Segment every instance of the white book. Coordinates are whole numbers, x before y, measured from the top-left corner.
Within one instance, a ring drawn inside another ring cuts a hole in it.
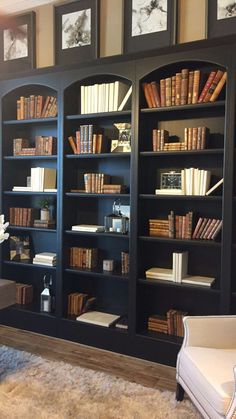
[[[81,231],[98,232],[102,232],[106,229],[105,228],[104,226],[94,225],[90,225],[83,224],[79,225],[73,225],[72,228],[73,231]]]
[[[76,318],[77,321],[87,323],[103,326],[108,327],[112,325],[112,324],[120,318],[120,315],[116,315],[108,313],[106,313],[98,311],[87,311],[89,312],[84,313]]]
[[[33,264],[39,265],[50,266],[55,266],[55,264],[53,263],[42,261],[33,260]]]
[[[12,190],[15,191],[32,191],[31,187],[23,186],[13,186]]]
[[[183,195],[183,193],[182,189],[156,189],[155,192],[155,194],[160,195]]]
[[[174,282],[177,282],[176,271],[176,254],[174,251],[172,255],[172,260],[173,274],[173,278]]]
[[[81,85],[80,94],[81,92],[81,114],[85,114],[85,86]]]
[[[223,184],[224,179],[222,177],[218,182],[209,189],[207,190],[206,195],[209,195],[217,188],[222,184]]]
[[[57,256],[57,254],[52,252],[42,252],[34,255],[36,256],[34,257],[41,257],[45,258],[49,260],[51,260]]]
[[[112,82],[113,83],[109,83],[109,112],[111,112],[115,109],[113,109],[114,103],[114,83]]]
[[[171,281],[174,281],[173,272],[173,270],[168,268],[164,268],[154,267],[146,271],[145,274],[147,279],[159,279]]]
[[[57,188],[44,188],[44,192],[57,192]]]
[[[198,276],[191,276],[189,275],[182,279],[182,283],[190,284],[195,285],[199,285],[206,286],[210,287],[213,283],[215,280],[216,279],[212,277]]]
[[[39,257],[35,256],[33,259],[33,261],[42,262],[53,264],[57,263],[56,262],[56,258],[52,260],[48,260],[47,258]]]
[[[105,83],[105,101],[104,112],[109,112],[109,83]]]
[[[178,261],[179,265],[178,274],[178,282],[181,283],[182,279],[187,276],[188,266],[188,251],[186,251],[184,252],[178,253]]]
[[[130,87],[123,99],[118,108],[118,111],[122,111],[124,108],[128,101],[131,96],[132,92],[132,86],[130,86]]]

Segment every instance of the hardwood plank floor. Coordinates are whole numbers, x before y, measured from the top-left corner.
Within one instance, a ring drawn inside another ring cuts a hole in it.
[[[4,326],[0,326],[0,344],[9,346],[20,350],[24,350],[37,355],[50,359],[58,361],[64,361],[74,365],[89,368],[107,373],[150,387],[166,390],[175,391],[175,368],[111,352],[56,338],[50,337],[27,331]]]

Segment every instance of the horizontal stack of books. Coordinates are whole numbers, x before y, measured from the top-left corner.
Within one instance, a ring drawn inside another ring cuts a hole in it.
[[[119,320],[121,316],[119,315],[97,311],[89,311],[79,316],[75,319],[80,322],[92,324],[107,327],[113,326],[115,322]]]
[[[24,284],[20,283],[16,283],[16,304],[24,305],[32,303],[33,299],[33,286],[31,285]]]
[[[57,139],[56,137],[48,136],[36,136],[35,139],[35,147],[31,147],[29,146],[29,142],[27,139],[19,138],[13,139],[13,154],[14,156],[21,155],[55,155],[57,151]]]
[[[188,275],[188,252],[186,251],[184,252],[173,252],[172,257],[172,268],[155,267],[148,269],[145,273],[146,279],[153,280],[157,280],[168,281],[178,283],[197,285],[209,287],[214,283],[215,279],[216,278],[196,275]]]
[[[200,70],[196,69],[197,70],[182,69],[181,71],[166,78],[160,80],[160,82],[153,81],[149,83],[143,83],[143,89],[146,102],[149,108],[163,107],[168,106],[173,106],[211,102],[215,102],[218,97],[225,84],[227,76],[227,72],[217,69],[210,72],[205,80],[205,75]]]
[[[70,266],[85,269],[92,269],[97,267],[98,261],[98,250],[99,249],[95,248],[72,247],[70,249],[69,260]]]
[[[102,187],[102,193],[106,193],[107,194],[111,193],[119,194],[125,191],[125,187],[123,185],[119,184],[104,184]]]
[[[47,220],[35,219],[33,225],[36,228],[44,228],[51,229],[55,228],[55,220]]]
[[[96,225],[78,224],[80,225],[73,225],[71,229],[72,231],[87,232],[104,232],[105,228],[104,226]]]
[[[43,265],[48,266],[55,266],[57,262],[57,255],[56,253],[48,252],[44,252],[36,254],[35,253],[35,257],[33,259],[33,264]]]

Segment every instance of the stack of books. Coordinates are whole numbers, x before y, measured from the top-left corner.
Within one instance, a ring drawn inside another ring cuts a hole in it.
[[[219,219],[215,219],[209,218],[200,217],[197,223],[192,236],[192,239],[214,240],[220,232],[222,228],[223,221]]]
[[[110,181],[110,175],[102,173],[85,173],[84,176],[85,193],[102,193],[103,189],[103,185],[106,184]]]
[[[172,257],[172,268],[153,267],[147,270],[145,273],[146,278],[150,280],[160,280],[186,284],[197,285],[209,287],[214,283],[215,279],[216,278],[196,275],[188,275],[188,252],[187,251],[183,252],[173,252]]]
[[[36,254],[35,253],[35,257],[33,259],[33,264],[36,264],[48,266],[55,266],[57,261],[57,257],[56,253],[48,252],[44,252]]]
[[[73,225],[71,229],[72,231],[87,232],[104,232],[105,228],[104,226],[96,225],[78,224],[80,225]]]
[[[10,225],[13,225],[26,227],[30,227],[33,225],[34,221],[39,215],[39,209],[35,208],[28,208],[10,207],[9,210]]]
[[[96,248],[87,248],[77,247],[74,247],[70,248],[69,260],[70,266],[85,269],[92,269],[97,267],[98,261],[98,249]]]
[[[89,297],[89,295],[84,293],[77,292],[73,292],[73,293],[68,294],[68,316],[77,316],[88,310],[92,308],[96,301],[96,297]]]
[[[46,228],[50,229],[51,227],[51,229],[55,228],[55,220],[47,220],[35,219],[34,222],[33,226],[36,228]]]
[[[168,310],[167,315],[162,315],[154,314],[148,317],[148,330],[163,333],[181,337],[185,336],[184,335],[183,320],[183,317],[187,315],[187,312],[184,312],[180,310],[179,310],[172,309]]]
[[[119,194],[123,192],[124,192],[124,186],[120,184],[103,184],[102,189],[102,193],[106,193],[107,194],[111,193],[112,195],[112,193]]]

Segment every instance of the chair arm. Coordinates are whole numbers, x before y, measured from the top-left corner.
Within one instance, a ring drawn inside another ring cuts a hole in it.
[[[236,316],[188,316],[183,319],[184,325],[184,336],[183,347],[186,346],[209,347],[225,349],[236,349]]]
[[[226,419],[236,419],[236,366],[234,366],[234,382],[235,380],[234,388],[234,392],[231,403],[228,410],[226,415]]]

